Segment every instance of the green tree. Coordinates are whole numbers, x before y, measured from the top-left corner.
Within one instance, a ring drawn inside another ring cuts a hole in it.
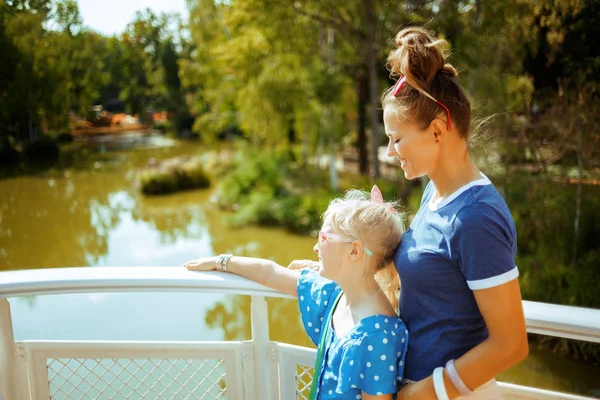
[[[19,2],[15,1],[4,4],[0,21],[3,48],[11,55],[6,66],[8,79],[2,81],[1,98],[3,112],[1,124],[4,136],[10,135],[20,141],[30,141],[40,137],[45,130],[59,131],[69,129],[69,115],[70,111],[83,112],[96,101],[99,86],[105,83],[107,78],[102,61],[105,40],[99,35],[87,32],[82,25],[77,4],[70,0],[56,2],[54,9],[52,3],[40,1]]]
[[[139,115],[142,120],[147,119],[146,112],[150,110],[163,110],[173,113],[176,117],[176,121],[180,121],[189,115],[187,104],[179,75],[179,62],[181,57],[177,47],[179,39],[178,34],[174,27],[180,23],[178,15],[164,14],[156,15],[149,8],[142,12],[137,12],[135,17],[118,40],[112,40],[110,44],[111,51],[109,57],[111,62],[113,79],[113,94],[115,89],[120,92],[119,96],[125,103],[130,113]]]

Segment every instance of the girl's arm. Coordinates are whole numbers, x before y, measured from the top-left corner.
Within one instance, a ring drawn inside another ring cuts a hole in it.
[[[267,286],[285,294],[297,297],[297,282],[300,275],[300,271],[292,270],[286,268],[272,261],[258,258],[232,256],[227,263],[226,267],[229,272],[242,276],[262,285]],[[199,259],[187,262],[183,265],[189,270],[200,271],[211,271],[216,270],[216,262],[218,257],[205,257]]]
[[[478,306],[488,328],[489,336],[486,340],[455,361],[455,365],[459,375],[469,389],[474,390],[493,378],[498,374],[526,358],[529,351],[520,290],[517,278],[506,283],[492,288],[473,291]],[[399,392],[398,400],[403,399],[436,399],[432,377],[430,376],[420,381],[409,385]],[[449,399],[457,398],[460,394],[453,385],[444,369],[444,383]]]
[[[310,260],[293,260],[288,266],[287,268],[293,270],[299,270],[303,269],[308,268],[315,270],[318,270],[319,266],[319,262],[318,261]]]

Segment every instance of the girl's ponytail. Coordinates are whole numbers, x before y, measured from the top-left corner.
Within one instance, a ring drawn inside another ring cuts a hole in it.
[[[375,275],[375,279],[390,302],[396,311],[398,310],[400,282],[398,274],[392,261],[383,268],[377,271]]]

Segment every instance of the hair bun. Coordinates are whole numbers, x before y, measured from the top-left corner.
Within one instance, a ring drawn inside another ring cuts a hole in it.
[[[426,90],[436,75],[441,71],[447,75],[456,76],[458,75],[455,69],[449,64],[445,64],[445,50],[448,45],[446,40],[436,38],[432,33],[421,27],[408,27],[400,31],[395,37],[396,49],[392,51],[388,57],[387,65],[392,74],[398,76],[405,76],[409,84],[418,89]]]
[[[456,69],[450,64],[445,64],[441,71],[440,72],[453,78],[455,78],[459,75]]]

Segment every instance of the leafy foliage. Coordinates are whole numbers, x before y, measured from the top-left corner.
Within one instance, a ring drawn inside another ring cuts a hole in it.
[[[141,171],[139,175],[139,185],[142,193],[148,195],[155,195],[166,194],[184,190],[208,188],[211,183],[211,179],[203,165],[203,161],[198,159],[174,159],[170,160],[166,160],[157,165],[148,167]]]
[[[309,177],[320,173],[310,168],[291,162],[289,153],[278,151],[266,151],[247,146],[240,146],[229,169],[222,175],[217,188],[220,205],[236,210],[231,222],[238,225],[253,224],[276,226],[283,226],[295,232],[308,233],[318,229],[321,223],[320,217],[326,208],[333,193],[323,189],[316,178],[311,185]]]

